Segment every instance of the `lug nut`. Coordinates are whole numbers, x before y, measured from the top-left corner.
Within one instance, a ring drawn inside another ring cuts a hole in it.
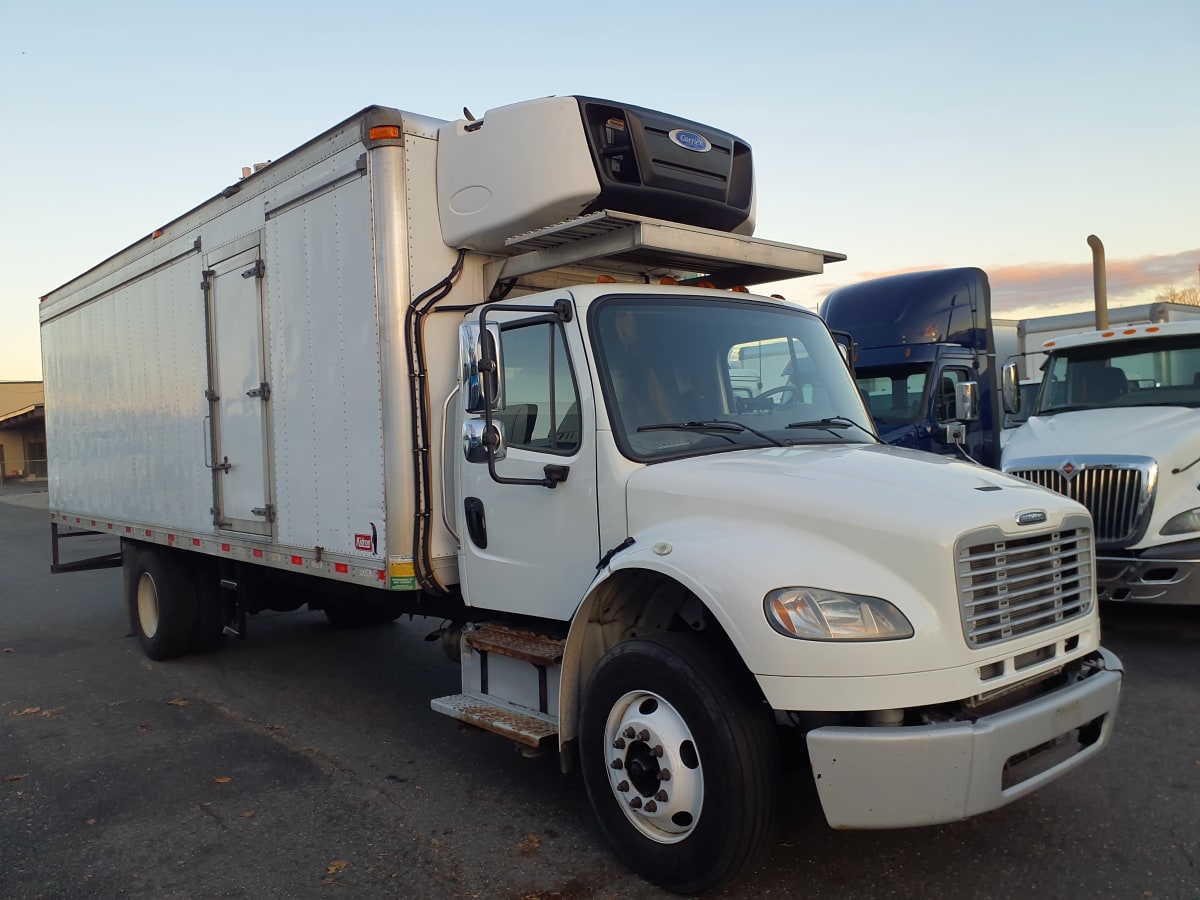
[[[667,802],[669,798],[668,793],[664,790],[659,790],[654,798],[660,802]]]
[[[639,740],[644,742],[649,741],[650,737],[648,730],[643,729],[637,736]]]
[[[657,758],[661,758],[664,754],[664,749],[662,745],[655,745],[651,751],[652,755]]]
[[[669,781],[671,778],[671,773],[669,769],[662,768],[658,770],[657,776],[660,781]]]
[[[649,800],[645,805],[645,810],[650,813],[657,812],[658,807],[654,800]]]
[[[616,790],[623,793],[628,791],[630,786],[628,781],[623,780],[616,785]],[[665,792],[661,792],[659,793],[665,794]]]
[[[636,731],[632,726],[628,726],[623,733],[626,738],[632,739],[636,737]]]
[[[623,768],[623,763],[621,759],[614,759],[610,764],[611,768],[619,770]]]
[[[624,749],[626,746],[626,741],[622,738],[618,737],[613,743],[613,749]]]
[[[642,807],[642,800],[640,796],[636,796],[631,799],[629,803],[630,807],[634,809],[638,809]]]

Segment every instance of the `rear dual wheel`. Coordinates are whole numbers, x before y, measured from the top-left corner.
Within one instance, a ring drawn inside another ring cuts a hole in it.
[[[180,656],[190,650],[197,609],[197,601],[194,586],[188,577],[182,560],[170,552],[144,548],[134,558],[129,580],[129,601],[140,642],[147,657],[156,660],[165,660]]]
[[[596,666],[584,703],[580,735],[582,771],[589,796],[605,833],[625,864],[647,879],[677,893],[695,893],[722,885],[763,857],[775,835],[782,766],[773,717],[745,673],[691,634],[661,633],[626,641],[611,648]]]

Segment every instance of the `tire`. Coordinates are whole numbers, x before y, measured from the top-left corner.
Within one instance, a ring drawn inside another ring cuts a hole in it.
[[[193,560],[192,581],[195,586],[196,608],[190,643],[190,651],[198,653],[213,652],[221,648],[225,641],[224,627],[229,620],[226,591],[220,587],[217,568],[206,560]]]
[[[139,640],[147,656],[154,660],[165,660],[184,655],[190,648],[196,613],[196,596],[182,559],[166,551],[144,549],[136,556],[129,581],[130,603]]]
[[[612,647],[597,664],[584,699],[580,737],[581,767],[588,795],[603,830],[624,864],[648,880],[677,893],[696,894],[724,884],[761,859],[772,843],[777,823],[782,769],[773,716],[743,670],[736,669],[694,635],[661,633],[629,640]]]

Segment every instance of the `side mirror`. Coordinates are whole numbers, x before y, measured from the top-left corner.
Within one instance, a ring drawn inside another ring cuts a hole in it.
[[[480,416],[486,412],[485,386],[492,399],[492,410],[503,408],[503,381],[500,376],[503,369],[500,354],[499,327],[489,323],[486,332],[482,332],[477,322],[460,325],[460,377],[466,413]]]
[[[978,383],[971,381],[957,383],[955,390],[955,419],[961,422],[974,421],[979,418],[978,401]]]
[[[1020,412],[1020,397],[1018,372],[1016,363],[1010,362],[1004,364],[1001,370],[1001,391],[1003,404],[1005,412],[1011,414],[1016,414]]]
[[[484,438],[487,433],[486,423],[481,419],[469,419],[463,422],[462,439],[464,456],[467,462],[474,463],[485,463],[489,462],[487,443]],[[499,460],[506,458],[506,440],[502,421],[493,420],[491,428],[495,450],[494,459]]]

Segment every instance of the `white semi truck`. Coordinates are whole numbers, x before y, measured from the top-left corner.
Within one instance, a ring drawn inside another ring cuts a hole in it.
[[[827,819],[836,828],[894,828],[960,820],[1020,798],[1095,756],[1111,737],[1122,678],[1119,660],[1099,646],[1091,518],[1079,503],[994,471],[881,444],[837,345],[819,317],[781,300],[730,289],[818,272],[842,255],[753,238],[752,152],[738,137],[673,116],[587,97],[552,97],[495,109],[479,120],[441,121],[379,106],[364,110],[185,213],[42,299],[54,566],[123,565],[130,623],[154,660],[215,647],[227,631],[245,635],[247,614],[308,604],[338,622],[390,621],[403,612],[439,618],[445,647],[462,665],[462,691],[431,706],[532,748],[557,746],[565,769],[578,766],[605,834],[633,870],[674,891],[694,893],[729,880],[769,848],[788,754],[810,765]],[[120,535],[119,555],[64,563],[58,539],[73,528]],[[762,358],[785,364],[793,387],[748,385],[745,372]]]
[[[1018,372],[1021,380],[1040,382],[1046,357],[1042,344],[1063,337],[1097,330],[1094,312],[1086,311],[1022,319],[1016,323],[1017,357]],[[1106,309],[1107,324],[1114,327],[1120,325],[1159,324],[1181,321],[1200,320],[1200,307],[1180,303],[1160,301]]]
[[[1174,321],[1161,324],[1118,324],[1106,329],[1045,340],[1040,349],[1046,357],[1041,385],[1026,421],[1008,439],[1002,461],[1003,470],[1072,497],[1088,506],[1094,519],[1097,554],[1097,587],[1100,600],[1200,605],[1200,400],[1200,321],[1187,310]],[[1010,408],[1018,405],[1013,388],[1018,373],[1011,367],[1004,370],[1006,401]]]

